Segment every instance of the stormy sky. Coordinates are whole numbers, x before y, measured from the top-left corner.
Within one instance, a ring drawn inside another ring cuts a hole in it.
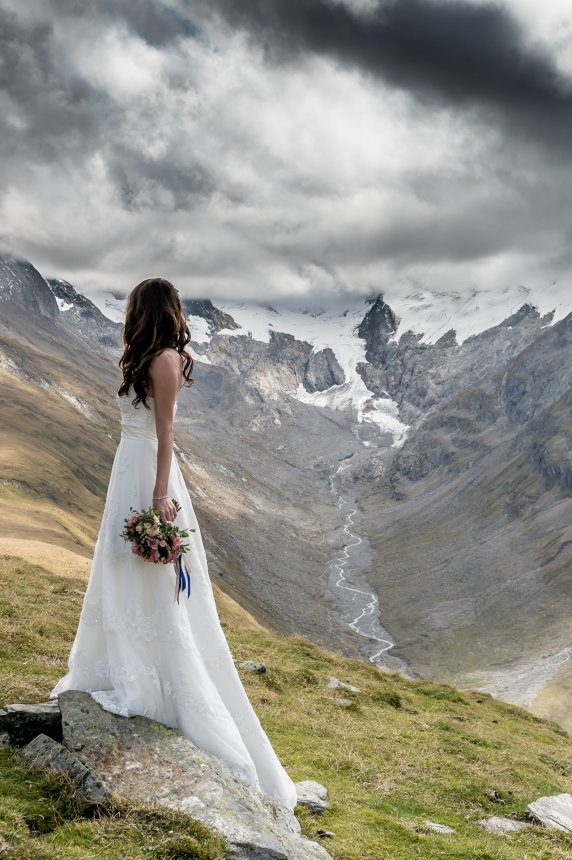
[[[81,289],[109,289],[124,293],[145,276],[160,275],[173,279],[184,295],[270,299],[390,292],[420,286],[433,290],[501,290],[514,283],[554,293],[570,289],[572,214],[572,9],[568,0],[379,0],[96,0],[90,4],[77,0],[0,0],[0,248],[28,257],[44,274],[65,277]]]

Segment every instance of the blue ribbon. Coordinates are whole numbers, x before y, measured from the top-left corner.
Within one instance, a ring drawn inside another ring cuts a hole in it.
[[[178,573],[177,604],[179,601],[180,591],[187,592],[187,597],[190,598],[191,592],[191,584],[190,573],[183,560],[182,554],[177,557],[176,562]]]

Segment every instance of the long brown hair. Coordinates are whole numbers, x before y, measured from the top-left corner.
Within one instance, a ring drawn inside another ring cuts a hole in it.
[[[186,319],[177,290],[168,280],[161,278],[150,278],[143,281],[133,288],[128,297],[125,319],[121,334],[125,348],[119,362],[123,375],[123,381],[118,391],[119,396],[126,395],[132,385],[136,395],[132,402],[135,407],[141,401],[148,410],[147,387],[149,380],[149,369],[153,357],[164,348],[170,347],[176,349],[184,359],[183,366],[183,374],[187,387],[195,383],[192,378],[193,360],[185,348],[191,339]]]

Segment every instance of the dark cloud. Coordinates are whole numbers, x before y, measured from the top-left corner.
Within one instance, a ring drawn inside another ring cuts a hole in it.
[[[498,284],[509,276],[525,280],[533,266],[560,274],[569,267],[565,249],[572,231],[568,202],[572,182],[567,160],[572,108],[569,85],[504,7],[451,0],[387,0],[377,6],[343,0],[84,0],[0,0],[0,240],[51,274],[94,286],[136,282],[152,271],[167,272],[186,293],[274,297],[322,290],[363,292],[393,283],[397,277],[442,279],[456,288],[459,277]]]
[[[173,160],[163,158],[159,160],[149,158],[134,148],[130,149],[118,144],[110,154],[108,164],[109,173],[117,187],[124,207],[131,211],[146,209],[161,211],[190,210],[204,198],[215,192],[215,184],[207,169],[190,158],[185,164],[178,164]]]
[[[8,109],[0,112],[0,151],[5,159],[15,155],[20,158],[35,157],[46,161],[61,160],[75,148],[85,156],[87,149],[98,144],[101,117],[105,114],[105,95],[96,92],[85,78],[62,74],[54,60],[50,45],[53,32],[52,24],[43,21],[22,23],[11,11],[0,8],[0,90],[7,101]],[[92,111],[95,99],[100,103],[97,115]]]
[[[504,120],[517,132],[568,151],[572,124],[572,85],[561,77],[548,56],[532,46],[525,32],[506,8],[492,3],[477,4],[436,0],[388,0],[367,11],[359,11],[334,0],[208,0],[205,7],[215,10],[233,26],[244,29],[263,45],[269,58],[279,62],[297,59],[300,52],[311,52],[357,68],[394,86],[405,89],[421,101],[436,100],[463,109],[477,106],[494,109],[494,121]]]
[[[181,165],[169,150],[163,158],[151,158],[144,152],[137,128],[132,135],[118,133],[126,125],[126,110],[105,89],[92,83],[87,75],[77,75],[61,56],[55,37],[54,23],[44,20],[22,19],[12,12],[0,7],[0,91],[8,101],[9,109],[0,112],[0,150],[3,160],[0,170],[8,175],[28,162],[35,165],[56,163],[69,166],[82,163],[95,151],[104,152],[108,174],[116,184],[118,198],[128,210],[147,208],[158,210],[192,208],[198,199],[213,192],[213,185],[207,170],[189,155]],[[129,22],[129,28],[149,44],[161,42],[190,33],[190,29],[181,16],[169,9],[154,9],[153,4],[142,1],[136,8],[120,2],[98,4],[97,14]],[[63,14],[64,10],[83,20],[85,11],[84,5],[70,0],[52,0],[53,9]],[[154,132],[152,115],[149,120],[149,133]]]
[[[167,5],[156,0],[100,0],[95,4],[87,4],[82,0],[51,0],[51,4],[56,14],[81,17],[91,16],[100,20],[106,18],[112,21],[122,21],[133,32],[150,45],[161,47],[181,38],[196,37],[200,34],[200,29],[193,17],[172,5]]]

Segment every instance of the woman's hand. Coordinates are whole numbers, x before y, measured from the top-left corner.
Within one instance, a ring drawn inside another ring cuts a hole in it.
[[[172,522],[174,521],[177,515],[177,511],[171,498],[158,499],[154,498],[153,501],[153,505],[159,512],[159,517],[163,523]]]

